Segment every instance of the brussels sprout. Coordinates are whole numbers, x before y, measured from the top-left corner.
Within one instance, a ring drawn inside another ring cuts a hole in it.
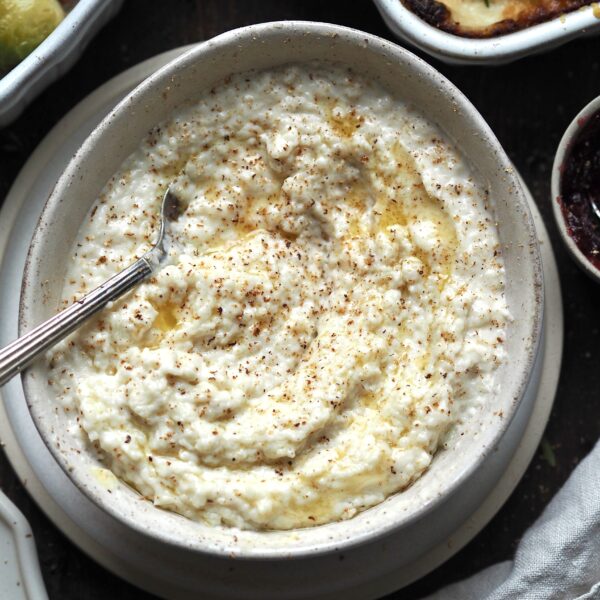
[[[0,0],[0,72],[7,71],[16,65],[34,50],[56,27],[64,19],[65,13],[60,3],[56,0]]]

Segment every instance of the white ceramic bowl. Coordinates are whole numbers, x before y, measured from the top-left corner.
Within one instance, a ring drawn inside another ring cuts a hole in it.
[[[0,126],[6,125],[19,116],[26,106],[46,87],[61,76],[74,64],[97,31],[120,10],[123,0],[80,0],[59,25],[35,50],[8,73],[0,79]]]
[[[104,184],[139,143],[151,127],[232,72],[272,67],[293,61],[324,59],[341,62],[382,82],[388,89],[419,108],[430,120],[439,124],[469,158],[475,172],[486,184],[495,202],[507,272],[507,296],[510,309],[516,317],[509,328],[506,342],[509,358],[498,374],[502,380],[501,390],[482,411],[465,422],[465,436],[450,436],[447,449],[439,452],[429,470],[409,489],[347,521],[300,530],[271,532],[236,531],[206,526],[162,510],[143,500],[124,484],[111,485],[111,494],[95,474],[96,461],[77,440],[66,433],[67,416],[57,408],[48,386],[45,364],[38,363],[23,374],[24,387],[33,418],[44,440],[68,475],[92,500],[122,522],[166,544],[175,544],[209,556],[231,556],[269,560],[322,556],[328,552],[345,550],[393,534],[403,554],[418,556],[439,532],[430,530],[426,535],[421,524],[461,489],[468,489],[469,479],[491,454],[506,430],[529,384],[541,334],[543,305],[542,273],[536,234],[524,194],[513,167],[486,123],[464,96],[451,83],[424,62],[398,46],[362,32],[328,24],[300,22],[283,22],[257,25],[226,33],[188,51],[141,84],[108,115],[75,155],[49,199],[31,243],[22,293],[20,329],[23,333],[56,310],[66,266],[77,231]]]
[[[402,4],[401,0],[374,0],[376,5],[388,27],[399,37],[442,61],[453,64],[503,64],[528,55],[545,51],[565,43],[574,38],[595,33],[600,27],[600,19],[594,14],[598,10],[593,4],[553,19],[515,32],[484,39],[473,39],[447,33],[425,22]]]
[[[583,271],[595,281],[600,282],[600,270],[592,264],[576,244],[569,234],[560,203],[561,189],[561,180],[563,169],[563,165],[573,142],[581,129],[590,117],[600,110],[600,96],[587,104],[575,117],[561,138],[554,160],[551,178],[551,198],[554,217],[563,242],[571,255]]]

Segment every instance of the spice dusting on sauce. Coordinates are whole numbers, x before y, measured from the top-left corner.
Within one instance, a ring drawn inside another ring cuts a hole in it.
[[[583,123],[567,152],[566,158],[562,168],[560,196],[559,200],[569,235],[581,251],[595,267],[600,269],[600,219],[593,209],[593,202],[600,210],[600,111],[594,114]]]
[[[110,470],[160,507],[209,524],[260,530],[307,527],[351,517],[409,486],[426,471],[452,426],[484,409],[495,388],[496,367],[503,361],[507,311],[504,293],[504,267],[490,200],[465,161],[434,125],[372,81],[329,63],[308,64],[233,76],[155,128],[106,185],[79,234],[64,288],[64,302],[72,301],[146,251],[156,235],[158,208],[169,183],[186,208],[173,227],[170,264],[69,338],[50,355],[52,385],[85,443],[96,449]]]

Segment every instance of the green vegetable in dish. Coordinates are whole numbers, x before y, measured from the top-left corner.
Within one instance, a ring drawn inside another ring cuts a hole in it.
[[[65,16],[65,12],[58,0],[0,0],[0,72],[8,71],[28,55],[52,32]]]

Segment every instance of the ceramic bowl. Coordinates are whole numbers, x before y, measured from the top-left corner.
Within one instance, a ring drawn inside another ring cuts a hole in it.
[[[549,50],[578,37],[596,34],[600,26],[600,20],[597,15],[598,9],[595,3],[553,19],[526,28],[518,31],[489,38],[477,39],[450,34],[427,23],[403,5],[401,0],[373,0],[387,25],[397,36],[440,60],[452,64],[475,64],[494,65],[507,63],[527,56]]]
[[[591,116],[600,110],[600,97],[597,97],[584,107],[575,117],[565,132],[558,146],[553,165],[551,180],[551,194],[554,218],[560,233],[562,240],[570,254],[583,271],[594,280],[600,283],[600,270],[592,264],[574,242],[568,231],[561,206],[561,180],[564,162],[569,153],[570,147],[580,130]]]
[[[464,435],[449,436],[445,449],[437,454],[430,468],[412,487],[347,521],[299,530],[265,532],[239,531],[200,524],[155,507],[117,480],[108,485],[97,477],[99,463],[67,429],[70,417],[58,409],[47,383],[47,371],[42,360],[23,374],[24,388],[32,416],[45,442],[73,482],[97,504],[127,525],[165,544],[174,544],[208,556],[251,558],[264,561],[321,556],[347,550],[390,534],[395,538],[399,561],[403,554],[417,557],[442,529],[422,526],[437,511],[445,526],[455,518],[438,511],[461,489],[469,492],[469,481],[502,439],[529,385],[542,331],[543,285],[537,237],[524,193],[515,170],[488,126],[467,99],[450,82],[423,61],[398,46],[362,32],[328,24],[301,22],[280,22],[252,26],[225,33],[190,50],[151,76],[130,94],[102,121],[74,156],[49,199],[32,240],[24,278],[21,304],[20,327],[21,334],[56,311],[65,271],[79,227],[105,183],[150,130],[184,103],[193,102],[201,93],[234,72],[273,67],[285,63],[327,58],[350,66],[381,83],[404,100],[418,107],[428,119],[438,124],[469,159],[478,178],[487,186],[493,199],[506,266],[506,291],[510,312],[516,317],[508,328],[506,344],[508,359],[499,371],[500,388],[484,409],[471,415],[464,423]]]

